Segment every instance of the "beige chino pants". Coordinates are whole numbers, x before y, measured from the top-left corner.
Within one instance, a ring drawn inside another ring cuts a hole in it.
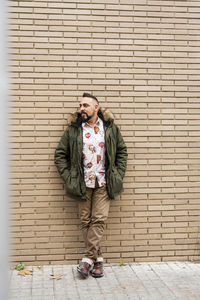
[[[103,236],[106,221],[108,216],[110,205],[110,200],[107,193],[105,185],[104,187],[87,188],[86,193],[86,201],[83,202],[79,201],[78,204],[79,215],[81,222],[81,229],[83,234],[84,242],[85,240],[86,252],[85,257],[90,258],[94,262],[97,258],[102,256],[102,254],[100,246],[100,242]]]

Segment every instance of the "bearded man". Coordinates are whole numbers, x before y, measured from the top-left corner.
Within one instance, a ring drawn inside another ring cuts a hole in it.
[[[103,277],[103,256],[100,245],[109,211],[110,205],[110,201],[123,191],[123,178],[125,173],[127,160],[127,148],[118,127],[114,122],[114,116],[107,110],[100,108],[98,99],[94,96],[88,93],[84,93],[80,102],[80,106],[79,110],[71,115],[68,120],[68,126],[61,139],[55,152],[55,163],[58,169],[59,174],[63,178],[65,185],[66,195],[77,200],[82,232],[86,249],[86,253],[77,269],[79,273],[83,278],[87,278],[90,273],[94,278]]]

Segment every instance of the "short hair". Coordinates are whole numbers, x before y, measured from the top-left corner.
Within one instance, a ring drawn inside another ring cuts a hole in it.
[[[82,96],[82,97],[86,97],[91,98],[97,101],[98,105],[99,103],[99,102],[97,98],[91,94],[89,93],[84,92]]]

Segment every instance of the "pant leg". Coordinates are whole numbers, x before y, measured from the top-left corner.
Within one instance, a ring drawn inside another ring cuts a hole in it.
[[[90,226],[91,222],[92,206],[92,198],[93,190],[94,189],[88,188],[86,190],[86,201],[79,201],[78,203],[78,207],[79,215],[81,222],[81,229],[86,248],[87,248],[87,238],[88,230]]]
[[[100,247],[100,243],[103,236],[104,231],[105,227],[105,223],[107,219],[109,211],[110,205],[110,200],[107,193],[106,187],[105,186],[103,187],[95,188],[93,192],[92,198],[92,202],[91,221],[87,234],[87,239],[86,256],[94,261],[100,256],[102,255]]]

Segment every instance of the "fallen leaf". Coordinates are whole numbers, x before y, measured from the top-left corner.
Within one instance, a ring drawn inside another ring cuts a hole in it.
[[[19,270],[18,275],[24,276],[27,275],[32,275],[33,271],[32,270],[24,269],[20,271]]]
[[[54,274],[50,275],[52,279],[60,280],[62,276],[61,274],[57,274],[53,275]]]
[[[124,286],[120,286],[124,289],[127,287]]]

